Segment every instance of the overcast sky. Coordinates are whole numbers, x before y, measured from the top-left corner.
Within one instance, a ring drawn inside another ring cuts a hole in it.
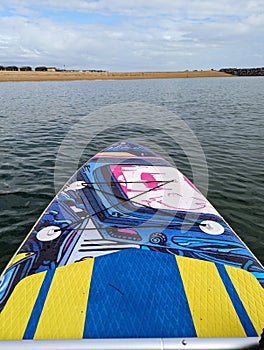
[[[192,69],[218,69],[224,67],[264,67],[264,11],[263,0],[148,0],[62,0],[6,0],[0,2],[0,65],[29,65],[33,67],[39,65],[54,66],[69,69],[101,69],[113,71],[166,71]]]

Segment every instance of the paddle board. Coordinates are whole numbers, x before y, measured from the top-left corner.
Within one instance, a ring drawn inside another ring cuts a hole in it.
[[[264,268],[257,259],[216,210],[193,184],[178,170],[162,158],[138,144],[121,142],[104,149],[83,165],[65,185],[43,213],[2,274],[0,286],[0,348],[55,349],[140,349],[164,349],[245,348],[258,345],[264,324]]]

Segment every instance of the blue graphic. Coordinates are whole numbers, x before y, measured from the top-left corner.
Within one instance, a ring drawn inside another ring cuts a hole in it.
[[[95,257],[100,261],[100,255],[109,254],[109,264],[113,266],[112,274],[126,273],[115,262],[119,254],[110,254],[119,250],[136,248],[133,252],[133,259],[142,259],[144,265],[148,255],[154,260],[173,261],[173,254],[241,268],[251,272],[264,287],[264,269],[239,238],[219,215],[203,212],[189,212],[185,210],[156,209],[149,205],[145,205],[141,198],[147,193],[152,195],[155,191],[166,185],[171,185],[175,179],[170,179],[166,181],[159,181],[143,174],[139,183],[145,185],[145,191],[135,190],[133,195],[128,196],[129,192],[129,181],[118,177],[114,172],[113,166],[130,168],[134,166],[148,168],[157,167],[161,170],[171,167],[169,163],[143,147],[135,144],[122,142],[108,148],[88,161],[64,187],[62,191],[58,194],[36,224],[19,251],[17,260],[7,268],[0,281],[0,311],[1,311],[18,282],[25,277],[43,271],[47,271],[79,260]],[[204,229],[204,223],[209,221],[215,224],[222,232],[215,234],[208,234]],[[92,336],[99,336],[97,330],[93,329],[93,334],[87,324],[85,332]],[[120,281],[110,282],[107,288],[115,288]],[[173,334],[172,330],[165,331],[161,326],[161,334]],[[115,306],[109,301],[107,313],[111,315],[110,308]],[[99,262],[94,273],[100,272],[102,268]],[[121,314],[116,316],[121,323]],[[155,273],[152,266],[150,273]],[[137,180],[131,183],[137,185]],[[106,328],[103,332],[107,336]],[[93,292],[91,298],[95,298]]]

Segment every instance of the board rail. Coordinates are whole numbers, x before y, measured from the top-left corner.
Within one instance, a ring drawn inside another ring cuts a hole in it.
[[[232,350],[241,349],[248,350],[263,349],[260,345],[260,338],[256,337],[242,337],[238,338],[147,338],[135,339],[131,338],[113,339],[95,339],[65,340],[35,340],[7,341],[0,341],[0,350],[64,350],[180,350],[184,349],[191,350]]]

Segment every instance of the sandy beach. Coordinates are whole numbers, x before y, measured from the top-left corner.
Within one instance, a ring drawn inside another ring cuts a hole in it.
[[[214,77],[228,77],[232,76],[232,75],[212,70],[208,70],[206,71],[193,71],[171,72],[100,72],[78,71],[49,72],[23,71],[0,71],[0,82],[11,82],[34,81],[59,81],[82,80],[119,80],[142,79],[151,79],[184,78],[191,78]]]

